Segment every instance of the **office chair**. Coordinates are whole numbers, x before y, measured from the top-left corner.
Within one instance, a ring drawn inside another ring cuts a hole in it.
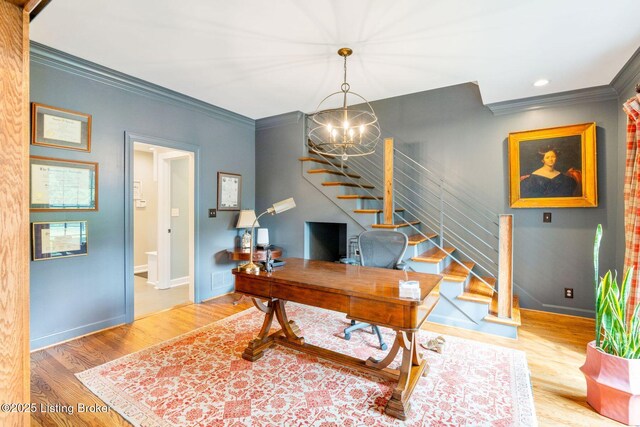
[[[361,233],[358,237],[358,245],[360,256],[360,265],[382,268],[405,270],[406,265],[401,262],[408,245],[408,239],[406,235],[400,232],[387,230],[374,230]],[[384,343],[378,326],[351,320],[351,325],[344,330],[345,339],[349,340],[353,331],[371,326],[373,331],[378,337],[381,349],[386,350],[388,346]]]

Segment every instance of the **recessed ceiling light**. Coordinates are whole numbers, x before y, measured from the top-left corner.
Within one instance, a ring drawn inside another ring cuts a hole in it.
[[[540,79],[536,81],[532,84],[536,87],[541,87],[547,85],[549,82],[549,80],[545,79]]]

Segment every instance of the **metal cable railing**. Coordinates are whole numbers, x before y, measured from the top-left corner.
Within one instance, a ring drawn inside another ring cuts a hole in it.
[[[402,215],[394,211],[394,223],[405,224],[440,250],[445,252],[445,231],[447,235],[446,241],[456,242],[456,251],[468,259],[473,261],[478,268],[493,278],[497,269],[497,262],[488,256],[455,231],[452,227],[445,224],[445,219],[450,221],[467,231],[467,229],[451,215],[444,212],[444,206],[448,206],[494,238],[497,238],[493,233],[455,207],[452,203],[445,201],[443,195],[448,194],[452,195],[450,191],[445,191],[442,179],[428,178],[435,183],[439,183],[440,191],[439,196],[416,180],[412,179],[413,183],[417,185],[419,190],[425,191],[440,198],[440,206],[437,206],[426,197],[406,184],[396,177],[393,182],[403,187],[410,193],[418,198],[429,208],[439,211],[439,219],[403,192],[396,188],[394,196],[401,204],[407,214],[424,224],[439,236],[438,241],[414,225]],[[382,171],[382,156],[377,150],[374,154],[349,162],[349,168],[364,179],[378,188],[382,188],[382,173],[376,174],[376,171]],[[342,177],[359,188],[375,200],[382,201],[382,197],[377,195],[346,174],[344,170],[344,163],[336,164],[334,158],[315,153],[328,162],[334,170],[341,172]],[[453,260],[493,291],[498,292],[487,280],[479,275],[466,265],[463,260],[456,256],[450,255]],[[489,248],[491,253],[498,250],[470,231],[470,235]],[[414,171],[425,171],[431,174],[429,170],[425,168],[417,169],[408,162],[403,163]],[[397,168],[401,175],[408,177],[407,172]],[[482,262],[478,262],[478,258],[483,258]]]

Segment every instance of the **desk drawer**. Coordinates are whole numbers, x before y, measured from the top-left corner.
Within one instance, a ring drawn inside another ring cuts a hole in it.
[[[271,298],[271,284],[267,281],[251,278],[244,276],[236,275],[235,286],[235,291],[238,292],[260,297]]]
[[[380,301],[352,297],[350,303],[348,315],[354,319],[364,321],[368,323],[389,327],[396,329],[412,329],[416,327],[416,322],[412,315],[412,307],[404,305],[387,303]]]
[[[274,283],[272,289],[271,297],[278,298],[288,301],[296,302],[312,306],[336,311],[346,313],[349,306],[349,297],[345,295],[328,292],[320,292],[316,290],[311,290],[303,288],[296,288],[286,285]]]

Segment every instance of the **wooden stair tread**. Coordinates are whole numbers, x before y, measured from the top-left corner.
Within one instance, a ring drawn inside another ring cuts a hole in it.
[[[470,280],[464,292],[456,298],[463,300],[481,303],[490,304],[494,295],[494,291],[487,286],[477,277],[473,276]],[[491,287],[495,288],[496,279],[492,277],[482,277]]]
[[[320,158],[312,157],[302,157],[298,159],[303,162],[311,161],[322,164],[331,165],[338,167],[341,167],[345,169],[349,167],[348,166],[337,163],[331,162]]]
[[[415,234],[408,237],[408,245],[410,246],[414,246],[433,238],[436,237],[436,233],[429,233],[431,234],[426,234],[427,238],[421,234]]]
[[[322,185],[325,186],[341,186],[352,187],[369,189],[373,189],[374,187],[373,185],[367,184],[361,184],[346,182],[341,182],[338,181],[334,182],[323,182]]]
[[[494,293],[490,306],[488,315],[484,317],[484,320],[495,323],[512,326],[521,326],[521,321],[519,301],[518,295],[513,297],[513,301],[512,318],[502,318],[498,317],[498,294]]]
[[[336,175],[345,176],[356,179],[362,178],[360,177],[362,176],[355,174],[341,171],[326,169],[310,169],[306,172],[312,174],[323,173]]]
[[[413,261],[429,263],[439,263],[456,249],[452,247],[447,247],[443,248],[443,250],[437,247],[434,247],[411,259]]]
[[[352,212],[356,213],[367,214],[378,214],[383,213],[383,209],[356,209]],[[397,212],[401,212],[406,210],[402,208],[398,208],[393,211]]]
[[[338,195],[337,198],[340,199],[353,199],[372,200],[381,200],[373,196],[365,195],[361,195],[349,194],[347,195]]]
[[[475,263],[471,262],[465,262],[459,263],[454,261],[448,266],[440,273],[444,278],[446,280],[457,282],[465,281],[470,274],[469,270],[475,266]],[[463,267],[466,266],[467,268]]]
[[[408,221],[410,222],[406,222],[397,224],[372,224],[371,227],[373,228],[390,229],[394,229],[420,224],[420,221]]]

